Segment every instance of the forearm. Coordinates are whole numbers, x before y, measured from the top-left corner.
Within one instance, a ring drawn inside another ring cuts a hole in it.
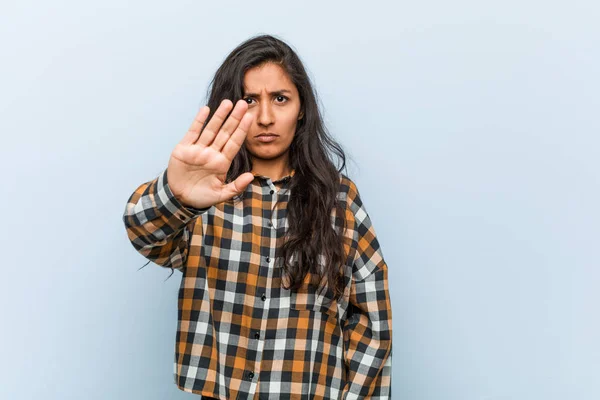
[[[145,257],[159,265],[179,269],[184,265],[187,254],[187,249],[190,233],[194,225],[196,217],[209,209],[196,210],[183,206],[175,197],[169,188],[166,176],[166,170],[161,175],[152,181],[140,185],[130,197],[125,208],[123,219],[129,239],[136,250]]]
[[[342,399],[368,399],[388,398],[391,391],[391,375],[392,325],[391,310],[387,286],[387,269],[379,269],[366,278],[353,284],[353,291],[351,298],[353,312],[344,327],[344,339],[346,346],[346,362],[348,373]]]

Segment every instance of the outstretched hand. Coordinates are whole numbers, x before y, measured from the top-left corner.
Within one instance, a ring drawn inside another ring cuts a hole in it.
[[[225,184],[226,176],[234,158],[243,144],[252,122],[253,116],[247,112],[248,106],[244,100],[239,100],[234,106],[231,100],[223,100],[204,130],[200,133],[207,120],[210,110],[207,106],[201,108],[183,139],[176,146],[171,155],[167,170],[167,178],[169,187],[178,200],[184,205],[196,208],[205,208],[227,200],[242,192],[254,178],[253,174],[249,172],[241,174],[235,181]]]

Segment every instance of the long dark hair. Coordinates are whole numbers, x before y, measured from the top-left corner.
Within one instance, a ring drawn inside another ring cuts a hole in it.
[[[342,238],[346,228],[345,209],[339,202],[337,196],[340,184],[340,174],[346,168],[346,156],[341,146],[328,134],[319,109],[316,92],[300,59],[293,49],[283,41],[271,35],[261,35],[249,39],[241,44],[230,53],[218,69],[209,87],[207,104],[211,111],[210,118],[223,99],[231,99],[234,103],[243,97],[244,73],[250,69],[270,62],[280,65],[287,73],[299,92],[302,118],[298,121],[295,134],[289,150],[290,167],[296,171],[290,182],[290,199],[288,205],[288,228],[284,244],[277,250],[284,261],[282,267],[289,280],[288,289],[297,290],[310,273],[310,283],[317,287],[325,280],[334,297],[339,299],[345,286],[341,268],[347,261]],[[241,174],[252,170],[252,160],[243,145],[227,173],[227,182],[231,182]],[[335,207],[336,226],[341,228],[339,235],[332,225],[332,211]],[[339,168],[334,164],[333,156],[337,156]]]

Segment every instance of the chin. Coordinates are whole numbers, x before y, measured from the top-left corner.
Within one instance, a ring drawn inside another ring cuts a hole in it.
[[[265,154],[258,153],[253,155],[256,158],[266,160],[273,160],[281,157],[283,154],[276,153],[276,154],[269,153]]]
[[[263,149],[255,149],[247,148],[248,152],[254,157],[261,159],[267,160],[276,159],[281,157],[285,154],[287,149],[267,149],[269,150]]]

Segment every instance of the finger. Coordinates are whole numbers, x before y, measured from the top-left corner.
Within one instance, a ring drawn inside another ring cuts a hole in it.
[[[197,143],[202,144],[208,146],[212,143],[223,122],[233,107],[233,103],[228,99],[224,99],[219,106],[212,117],[208,122]]]
[[[180,143],[185,145],[189,145],[195,143],[199,136],[201,130],[204,125],[207,118],[210,112],[209,106],[203,106],[196,115],[188,131]]]
[[[240,100],[236,103],[235,107],[225,122],[211,145],[216,151],[221,151],[238,126],[243,117],[246,113],[248,109],[248,105],[246,101]]]
[[[223,148],[222,152],[228,160],[233,160],[236,155],[239,151],[244,142],[251,125],[253,123],[254,117],[251,113],[246,113],[243,117],[234,133],[229,139]]]
[[[235,180],[224,187],[224,191],[226,199],[230,199],[235,196],[243,192],[247,187],[254,179],[254,175],[250,172],[242,174]]]

